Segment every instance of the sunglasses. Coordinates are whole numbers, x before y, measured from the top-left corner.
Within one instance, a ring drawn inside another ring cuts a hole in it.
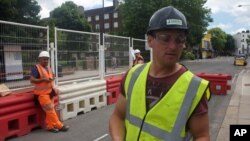
[[[178,35],[177,37],[173,38],[173,36],[168,34],[156,34],[155,33],[154,38],[164,44],[166,44],[173,40],[175,40],[173,41],[177,44],[184,44],[186,41],[186,36],[184,35]]]

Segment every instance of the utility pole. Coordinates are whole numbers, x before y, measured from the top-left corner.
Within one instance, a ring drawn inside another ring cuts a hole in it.
[[[250,6],[250,4],[248,5],[238,5],[238,7]]]
[[[103,63],[104,69],[104,73],[108,72],[107,71],[106,63],[107,65],[106,60],[107,60],[105,54],[104,35],[105,28],[105,24],[104,19],[105,21],[104,17],[105,13],[104,0],[102,0],[102,5],[103,3],[102,10],[102,25],[101,36],[100,34],[101,38],[101,44],[103,47],[103,54],[104,62],[103,60],[104,65]]]
[[[246,50],[248,57],[250,55],[249,48],[249,43],[247,41],[247,50]],[[243,5],[238,5],[238,7],[241,7],[250,6],[250,4],[247,4]],[[243,48],[243,53],[245,50],[245,48]]]

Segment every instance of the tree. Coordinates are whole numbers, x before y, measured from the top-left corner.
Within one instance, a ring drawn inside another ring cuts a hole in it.
[[[250,35],[248,35],[246,40],[247,44],[247,52],[249,56],[250,54],[249,55],[250,52]],[[249,31],[248,32],[249,34]]]
[[[1,0],[0,3],[0,19],[3,20],[8,21],[19,22],[29,24],[38,24],[39,20],[40,20],[40,16],[38,15],[41,9],[36,0]]]
[[[212,36],[212,40],[211,38],[212,45],[214,49],[217,53],[222,54],[224,53],[225,46],[227,41],[227,34],[219,28],[217,27],[215,28],[211,28],[213,29],[208,30],[208,34],[209,32]]]
[[[187,19],[189,30],[188,44],[192,46],[195,45],[199,44],[209,22],[213,22],[210,16],[211,12],[209,8],[203,7],[207,0],[184,0],[186,1],[178,0],[124,0],[124,4],[122,4],[120,8],[121,8],[123,27],[124,31],[122,34],[126,36],[130,36],[138,38],[144,38],[148,24],[150,18],[153,13],[157,10],[168,5],[172,5],[179,9],[179,10],[183,12]]]
[[[207,0],[184,0],[186,1],[178,0],[173,0],[176,1],[176,6],[179,10],[183,12],[183,13],[186,17],[189,29],[188,42],[188,43],[190,46],[194,46],[200,43],[202,38],[204,34],[207,30],[209,23],[213,21],[210,15],[211,14],[211,10],[208,8],[204,7],[204,3],[205,4]]]
[[[250,35],[248,35],[246,40],[248,47],[250,44]]]
[[[50,12],[50,16],[49,19],[44,19],[43,21],[44,23],[49,25],[50,27],[50,33],[54,33],[54,27],[56,27],[70,30],[83,31],[91,31],[91,27],[88,23],[87,21],[82,15],[79,8],[74,2],[70,1],[64,3],[59,7],[55,8],[54,10]],[[87,50],[89,45],[85,42],[83,42],[91,39],[90,35],[76,34],[78,33],[72,34],[64,32],[58,32],[57,37],[57,39],[62,41],[63,42],[58,42],[58,44],[61,48],[59,49],[68,50]],[[54,38],[54,34],[50,34],[50,41],[52,41],[53,43]]]
[[[234,39],[233,39],[232,35],[228,34],[227,35],[227,40],[225,46],[225,51],[227,55],[232,55],[235,51]]]
[[[74,30],[87,31],[91,31],[91,27],[90,26],[86,20],[82,15],[78,7],[74,2],[70,1],[63,3],[60,7],[56,8],[52,11],[50,13],[50,20],[54,21],[56,26],[60,28],[62,28]]]

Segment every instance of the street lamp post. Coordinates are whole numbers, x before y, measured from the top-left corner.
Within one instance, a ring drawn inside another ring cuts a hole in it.
[[[102,23],[101,37],[101,43],[103,47],[104,52],[103,50],[104,53],[103,56],[104,54],[104,63],[103,61],[104,65],[104,71],[106,74],[107,70],[106,64],[107,66],[106,59],[107,61],[105,53],[106,50],[105,47],[104,43],[105,45],[104,41],[104,37],[105,27],[105,17],[104,19],[105,13],[105,9],[104,0],[102,0],[102,5],[103,3],[102,10],[102,21],[101,25]]]
[[[250,4],[248,5],[238,5],[238,7],[250,6]]]
[[[249,55],[250,54],[249,51],[249,44],[247,42],[247,55]],[[244,5],[238,5],[238,7],[250,6],[250,4],[246,4]],[[244,51],[244,48],[243,49]]]

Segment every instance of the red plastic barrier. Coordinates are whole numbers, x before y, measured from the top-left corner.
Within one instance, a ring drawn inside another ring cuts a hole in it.
[[[1,97],[0,100],[0,108],[4,107],[8,107],[10,105],[14,105],[18,103],[28,102],[29,101],[33,100],[33,91],[29,91],[29,92],[20,93],[12,95],[9,95],[5,97]]]
[[[31,108],[33,109],[29,109],[22,111],[18,112],[3,116],[1,116],[0,121],[1,124],[0,129],[0,140],[2,140],[4,141],[5,138],[13,136],[22,136],[28,134],[33,129],[41,126],[41,115],[42,113],[36,108]]]
[[[227,74],[217,74],[201,73],[196,73],[196,75],[200,77],[209,81],[210,83],[210,89],[212,94],[222,95],[226,95],[227,94],[227,90],[230,90],[231,88],[231,86],[226,83],[230,80],[232,80],[232,76]]]
[[[30,92],[23,92],[18,94],[5,96],[6,97],[0,97],[0,124],[1,122],[0,131],[0,141],[4,141],[7,138],[13,136],[21,136],[30,133],[32,129],[39,127],[44,127],[45,125],[44,123],[45,115],[40,106],[36,106],[34,103],[34,98],[33,91],[28,91]],[[55,105],[58,105],[59,101],[59,97],[55,97]]]
[[[119,75],[121,76],[117,76],[109,77],[105,78],[107,83],[106,82],[107,88],[107,93],[108,91],[110,95],[108,95],[107,100],[107,104],[110,105],[114,103],[116,103],[117,100],[120,93],[120,85],[123,75]]]

